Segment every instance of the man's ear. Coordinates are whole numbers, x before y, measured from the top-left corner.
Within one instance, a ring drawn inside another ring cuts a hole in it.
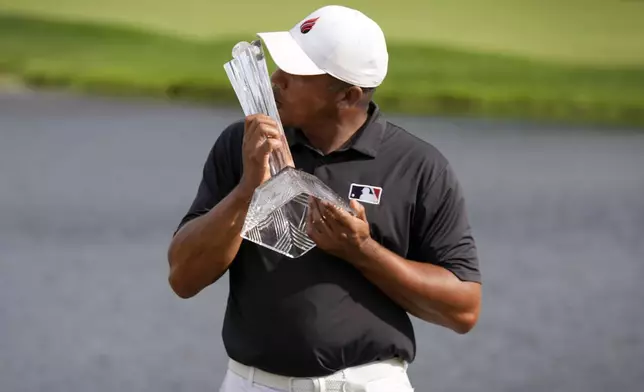
[[[359,105],[363,98],[364,94],[361,88],[356,86],[351,86],[343,91],[342,94],[343,94],[338,102],[338,107],[342,109],[350,108]]]

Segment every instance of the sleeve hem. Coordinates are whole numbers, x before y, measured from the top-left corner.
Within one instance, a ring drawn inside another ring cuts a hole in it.
[[[464,282],[470,282],[482,284],[482,277],[480,272],[476,271],[466,271],[454,269],[446,268],[448,267],[443,267],[452,273],[460,280]]]

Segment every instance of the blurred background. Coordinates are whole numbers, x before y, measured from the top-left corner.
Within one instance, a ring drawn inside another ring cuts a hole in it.
[[[0,0],[0,391],[216,391],[225,371],[226,357],[220,335],[228,288],[227,276],[191,300],[179,300],[168,287],[166,250],[173,232],[195,195],[206,155],[224,127],[243,116],[222,67],[236,41],[253,39],[256,31],[287,30],[325,2],[284,0],[268,2],[199,0]],[[340,3],[360,9],[380,23],[390,42],[390,74],[374,98],[392,120],[440,149],[453,164],[465,190],[484,277],[483,311],[478,326],[464,337],[414,319],[419,353],[409,372],[417,391],[644,391],[644,231],[644,2],[635,0],[402,0],[392,3],[365,0]]]

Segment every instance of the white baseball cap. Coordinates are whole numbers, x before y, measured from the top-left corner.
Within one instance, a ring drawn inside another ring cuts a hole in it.
[[[320,8],[306,17],[289,31],[277,32],[266,32],[257,34],[263,41],[275,64],[286,73],[297,75],[314,75],[327,74],[350,84],[366,88],[379,86],[386,76],[388,67],[388,54],[385,36],[378,24],[361,12],[344,6],[331,5]]]

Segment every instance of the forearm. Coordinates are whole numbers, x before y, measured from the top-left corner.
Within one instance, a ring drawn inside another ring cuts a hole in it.
[[[193,296],[222,276],[228,268],[238,251],[242,241],[240,234],[247,212],[250,201],[250,195],[236,187],[231,193],[206,214],[189,222],[177,232],[170,245],[168,252],[168,258],[170,265],[169,283],[176,294],[183,298],[188,298]]]
[[[474,325],[478,317],[480,300],[480,285],[459,280],[453,273],[441,267],[431,264],[407,260],[386,249],[373,240],[368,240],[359,253],[349,261],[362,272],[364,276],[376,285],[387,295],[410,313],[426,321],[446,327],[460,333],[467,333]]]

